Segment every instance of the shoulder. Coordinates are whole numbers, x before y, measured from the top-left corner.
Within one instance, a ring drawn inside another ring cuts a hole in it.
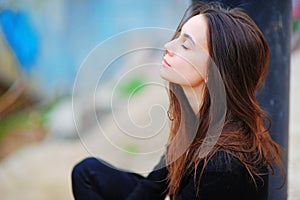
[[[205,160],[200,161],[200,163],[197,169],[197,174],[217,174],[223,176],[228,176],[233,177],[242,181],[250,182],[254,177],[254,181],[260,181],[262,175],[268,175],[268,167],[258,163],[256,166],[250,166],[248,161],[248,165],[246,165],[247,161],[242,162],[240,159],[241,154],[235,154],[234,152],[230,152],[220,149],[214,154]],[[251,155],[243,155],[244,158],[247,157],[251,158]]]
[[[205,160],[202,160],[199,166],[202,169],[204,165],[204,168],[205,172],[214,172],[233,173],[239,173],[245,170],[245,167],[240,160],[239,160],[230,153],[224,150],[221,149],[216,152],[216,153],[209,157]]]
[[[267,196],[268,180],[268,176],[262,176],[263,181],[257,185],[252,181],[246,168],[234,155],[223,150],[219,150],[208,159],[205,166],[205,161],[201,161],[196,171],[197,177],[194,177],[195,174],[193,169],[190,175],[185,176],[185,178],[182,187],[190,185],[189,190],[182,190],[182,194],[186,196],[190,192],[198,193],[202,199],[247,199],[263,199]]]
[[[225,182],[239,180],[243,179],[247,175],[247,171],[244,165],[236,158],[231,154],[223,150],[219,150],[209,157],[200,161],[196,168],[190,169],[188,173],[184,176],[183,183],[187,183],[189,179],[194,181],[202,179],[200,180],[204,185],[209,184],[207,185],[216,184],[221,184],[221,185]]]

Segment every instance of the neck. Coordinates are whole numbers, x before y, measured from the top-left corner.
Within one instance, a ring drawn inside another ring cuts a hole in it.
[[[182,86],[182,87],[187,98],[189,102],[191,107],[196,115],[197,115],[202,105],[203,101],[204,85],[206,84],[202,83],[201,84],[193,87],[189,86]]]

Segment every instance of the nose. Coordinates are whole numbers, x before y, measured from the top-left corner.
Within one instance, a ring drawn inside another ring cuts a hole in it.
[[[171,50],[170,46],[171,48],[170,43],[172,42],[169,42],[164,45],[165,53],[169,55],[169,56],[173,56],[174,54],[175,53]]]

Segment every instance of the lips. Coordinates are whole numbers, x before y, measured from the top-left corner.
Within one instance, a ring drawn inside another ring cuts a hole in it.
[[[171,66],[164,58],[162,61],[162,65],[166,67],[171,67]]]

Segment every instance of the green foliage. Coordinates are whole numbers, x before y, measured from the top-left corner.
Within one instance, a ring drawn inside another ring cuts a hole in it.
[[[137,146],[133,144],[127,144],[126,146],[125,144],[124,150],[129,154],[137,154],[139,151]]]
[[[299,27],[299,20],[294,19],[293,22],[293,32],[296,32]]]
[[[29,113],[21,112],[17,113],[14,113],[6,117],[0,121],[0,141],[4,136],[4,135],[14,130],[21,129],[26,129],[30,127],[31,125],[31,119]]]
[[[18,130],[44,129],[43,128],[47,121],[49,113],[51,112],[59,100],[54,100],[53,102],[41,109],[35,109],[25,110],[17,112],[12,113],[4,118],[0,120],[0,141],[2,140],[5,135]]]
[[[129,80],[124,82],[121,82],[121,85],[117,88],[120,93],[127,96],[130,95],[135,94],[142,90],[144,87],[144,81],[142,77],[134,77]]]
[[[49,104],[39,111],[41,122],[44,126],[47,122],[48,118],[49,115],[55,107],[60,101],[60,99],[58,98],[56,99],[55,99],[50,103]]]

